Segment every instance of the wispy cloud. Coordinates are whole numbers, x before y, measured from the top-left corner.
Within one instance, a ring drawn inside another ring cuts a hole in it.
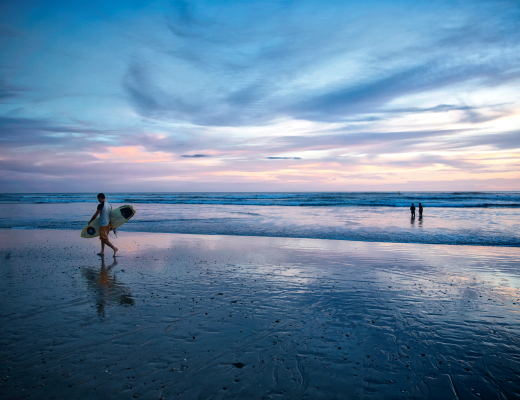
[[[8,83],[4,80],[0,80],[0,102],[6,102],[8,99],[13,98],[19,96],[21,93],[27,89]]]
[[[366,183],[382,185],[405,184],[411,174],[424,180],[469,182],[473,180],[510,182],[519,177],[520,131],[520,101],[517,88],[520,83],[520,10],[514,1],[416,2],[373,0],[367,2],[263,1],[221,3],[204,1],[110,2],[93,4],[82,0],[73,5],[63,2],[23,4],[9,1],[0,7],[0,44],[4,52],[0,65],[0,185],[4,188],[46,189],[84,181],[95,185],[98,172],[122,189],[136,185],[120,181],[130,170],[144,190],[203,188],[266,190],[363,187]]]
[[[286,160],[293,159],[298,160],[302,158],[298,157],[266,157],[266,159],[279,160]]]

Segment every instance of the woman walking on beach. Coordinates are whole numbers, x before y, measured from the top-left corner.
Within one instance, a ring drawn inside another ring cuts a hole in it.
[[[118,250],[118,249],[110,243],[108,235],[110,231],[110,220],[109,216],[112,209],[112,207],[109,203],[105,201],[105,196],[102,192],[97,195],[97,198],[100,203],[97,207],[97,210],[89,222],[89,224],[100,214],[99,231],[99,236],[101,243],[101,252],[97,255],[103,256],[104,254],[105,244],[114,250],[114,258]]]

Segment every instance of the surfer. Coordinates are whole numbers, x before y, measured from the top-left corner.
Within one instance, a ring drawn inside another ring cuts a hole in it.
[[[419,203],[419,218],[422,218],[423,214],[423,205],[422,207],[421,203]]]
[[[101,252],[97,254],[103,257],[104,253],[105,245],[107,245],[114,250],[114,258],[118,250],[118,249],[110,243],[108,235],[110,231],[110,222],[109,215],[112,209],[112,207],[109,203],[105,201],[105,196],[102,192],[97,195],[97,198],[100,203],[97,207],[97,210],[89,222],[89,224],[96,219],[97,216],[100,215],[99,228],[99,235],[101,243]]]
[[[411,214],[411,218],[414,219],[415,217],[415,210],[416,208],[412,202],[411,208],[410,206]]]

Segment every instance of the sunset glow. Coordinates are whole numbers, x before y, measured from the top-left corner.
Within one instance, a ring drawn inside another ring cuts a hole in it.
[[[3,55],[0,71],[0,188],[5,192],[71,191],[191,191],[506,190],[520,190],[520,9],[514,1],[411,2],[407,1],[331,2],[229,2],[177,1],[47,2],[5,2],[0,8],[0,40]]]

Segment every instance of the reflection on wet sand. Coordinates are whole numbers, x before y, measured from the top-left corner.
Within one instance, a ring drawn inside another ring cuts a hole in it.
[[[118,263],[114,256],[113,262],[107,268],[104,257],[101,257],[101,268],[88,267],[82,268],[81,272],[89,290],[94,296],[98,315],[104,318],[106,309],[109,304],[124,305],[136,305],[129,288],[123,283],[117,280],[116,273],[111,271]]]
[[[519,359],[520,254],[518,249],[466,246],[445,246],[296,239],[125,233],[117,242],[124,256],[118,265],[100,265],[90,242],[79,240],[75,232],[10,232],[2,236],[0,230],[0,288],[6,300],[0,303],[0,345],[3,350],[0,369],[6,380],[0,382],[0,397],[8,399],[38,398],[66,398],[149,399],[195,398],[234,399],[426,399],[515,399],[520,392]],[[92,310],[97,306],[100,319]]]

